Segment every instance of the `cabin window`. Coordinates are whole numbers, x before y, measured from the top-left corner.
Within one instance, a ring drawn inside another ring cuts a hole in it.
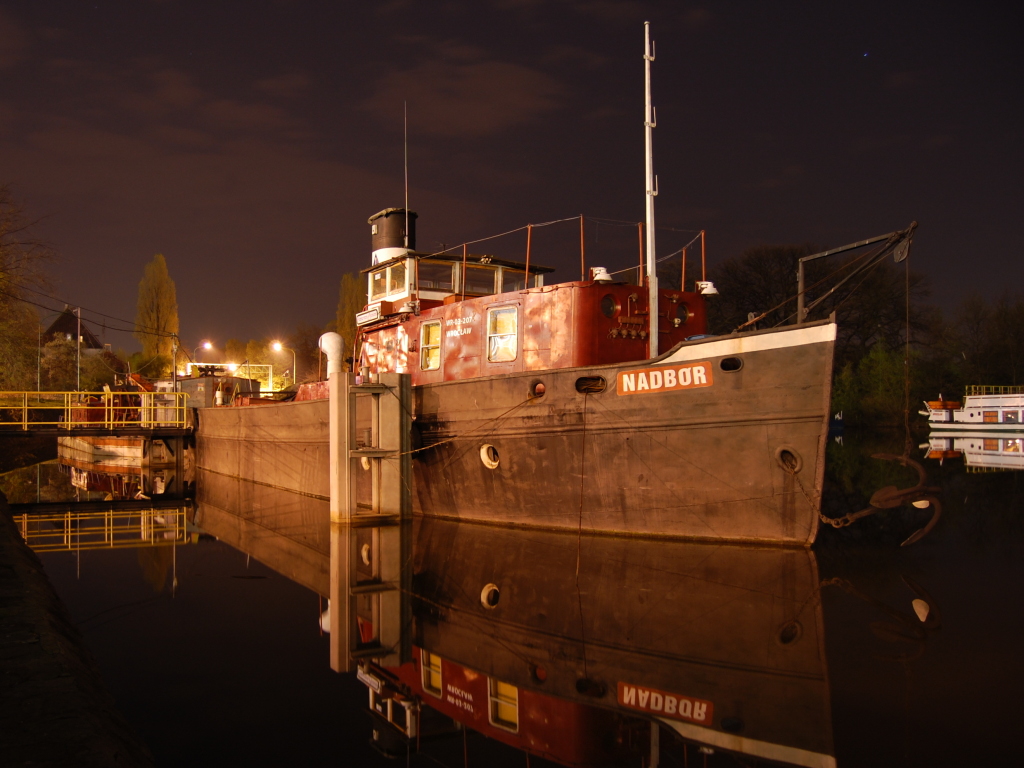
[[[418,264],[419,286],[421,290],[431,290],[452,293],[454,284],[453,277],[454,265],[450,263],[422,261]]]
[[[441,661],[440,657],[425,650],[421,649],[421,680],[424,690],[436,696],[442,696],[442,682]]]
[[[983,423],[998,423],[998,411],[983,411]]]
[[[464,293],[478,295],[492,295],[495,290],[495,269],[491,267],[485,267],[466,265],[463,281],[464,286],[463,289]]]
[[[983,441],[983,451],[999,451],[999,440],[992,438],[984,438]]]
[[[436,370],[440,367],[441,353],[441,321],[422,323],[420,338],[420,370]]]
[[[515,360],[517,355],[517,308],[513,306],[493,309],[488,310],[488,344],[487,359],[492,362],[507,362]]]
[[[1003,411],[1003,423],[1019,423],[1019,411]]]
[[[1003,449],[1005,452],[1022,453],[1022,444],[1023,440],[1019,438],[1013,439],[1005,439],[1003,445]]]
[[[518,731],[518,690],[515,686],[493,679],[489,679],[489,716],[491,724],[507,730]]]
[[[517,291],[525,289],[526,285],[526,272],[507,268],[503,268],[501,276],[501,293]]]
[[[395,296],[403,296],[408,292],[407,277],[407,269],[405,260],[391,262],[386,266],[372,272],[370,276],[369,301],[371,302]]]

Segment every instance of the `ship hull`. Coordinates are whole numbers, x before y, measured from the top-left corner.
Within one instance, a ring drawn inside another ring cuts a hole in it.
[[[656,359],[630,363],[526,372],[413,386],[413,513],[421,516],[515,526],[620,535],[811,545],[817,532],[828,422],[835,325],[826,323],[780,331],[758,332],[685,343]],[[203,409],[198,421],[197,467],[325,499],[329,496],[328,406],[323,400],[251,407]],[[356,504],[369,508],[370,483],[356,477]]]
[[[823,324],[787,330],[739,335],[681,345],[659,358],[644,362],[516,374],[414,387],[415,428],[421,445],[414,457],[414,513],[424,516],[538,528],[579,530],[611,534],[810,545],[817,530],[828,421],[835,325]],[[697,383],[696,367],[705,367],[705,381]],[[666,387],[670,369],[677,387]],[[543,395],[535,396],[536,383],[543,384]],[[686,377],[695,386],[677,386]]]

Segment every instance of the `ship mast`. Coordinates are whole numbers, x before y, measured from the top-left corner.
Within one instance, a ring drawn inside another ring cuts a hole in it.
[[[645,21],[645,151],[646,173],[646,248],[649,303],[649,356],[653,358],[658,355],[658,288],[656,270],[655,247],[654,199],[657,194],[657,180],[653,170],[652,130],[656,125],[656,114],[651,102],[651,62],[655,59],[654,52],[649,33],[650,23]]]

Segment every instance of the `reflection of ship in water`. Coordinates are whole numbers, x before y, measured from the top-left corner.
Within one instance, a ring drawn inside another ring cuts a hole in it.
[[[830,711],[816,565],[813,553],[805,550],[740,547],[515,531],[447,522],[417,520],[414,526],[411,610],[411,660],[396,667],[364,663],[360,675],[372,690],[371,701],[382,716],[396,711],[387,699],[425,704],[491,737],[563,764],[605,765],[607,756],[639,743],[650,749],[647,720],[698,744],[798,765],[834,765]],[[406,711],[398,725],[409,731]]]
[[[201,471],[194,522],[202,529],[327,598],[333,590],[349,597],[330,603],[348,625],[331,640],[344,646],[347,664],[368,687],[375,745],[382,751],[400,755],[431,735],[452,731],[456,723],[533,755],[567,765],[607,765],[689,747],[691,759],[696,759],[695,745],[799,765],[834,766],[830,707],[815,554],[805,549],[728,546],[534,532],[418,518],[410,525],[394,527],[330,526],[328,502]]]
[[[920,446],[925,453],[926,458],[942,460],[962,457],[967,471],[981,472],[1007,470],[1024,470],[1024,438],[1021,434],[1013,435],[995,435],[990,431],[983,431],[976,429],[966,429],[957,431],[944,431],[940,433],[932,433],[929,437],[929,442]]]
[[[179,456],[171,443],[157,437],[58,437],[58,463],[69,474],[79,500],[123,500],[159,497],[168,498],[183,498],[186,490],[184,456]]]

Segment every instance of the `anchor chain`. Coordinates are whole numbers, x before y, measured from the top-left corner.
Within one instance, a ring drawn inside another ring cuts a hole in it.
[[[941,488],[926,486],[927,474],[923,466],[906,455],[881,454],[873,454],[872,458],[898,462],[904,466],[914,468],[918,474],[918,483],[914,486],[902,489],[892,486],[882,488],[875,492],[869,501],[870,506],[857,512],[847,514],[837,518],[830,518],[819,512],[821,523],[830,525],[837,529],[847,527],[858,520],[886,509],[892,509],[908,503],[922,508],[931,506],[935,511],[927,524],[910,535],[900,546],[905,546],[917,542],[932,530],[941,516],[941,504],[938,496],[941,492]]]

